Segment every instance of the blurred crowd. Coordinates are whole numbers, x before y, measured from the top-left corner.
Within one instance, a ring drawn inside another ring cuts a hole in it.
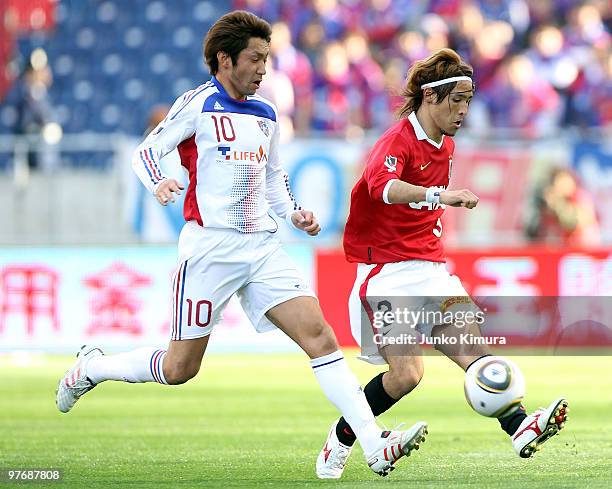
[[[322,131],[349,136],[371,129],[382,130],[390,123],[407,71],[413,62],[442,47],[452,47],[474,66],[477,91],[467,123],[473,130],[482,133],[491,128],[502,128],[519,137],[537,137],[553,134],[565,126],[583,128],[612,126],[612,54],[610,28],[612,8],[609,0],[233,0],[233,7],[252,11],[273,23],[271,59],[263,94],[277,102],[286,132],[300,134]]]

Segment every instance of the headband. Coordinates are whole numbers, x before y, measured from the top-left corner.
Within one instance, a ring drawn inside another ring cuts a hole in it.
[[[424,89],[429,87],[431,88],[445,84],[454,82],[459,81],[468,81],[472,82],[471,78],[467,76],[456,76],[432,82],[421,85],[421,89]]]

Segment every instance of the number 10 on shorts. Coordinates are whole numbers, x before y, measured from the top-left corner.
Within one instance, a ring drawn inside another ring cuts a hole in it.
[[[187,305],[187,326],[191,326],[195,323],[196,326],[205,327],[210,324],[212,312],[212,303],[208,300],[201,300],[196,302],[195,305],[193,299],[186,299]]]

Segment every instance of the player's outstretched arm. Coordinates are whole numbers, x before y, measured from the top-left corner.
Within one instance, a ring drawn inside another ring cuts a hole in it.
[[[181,195],[181,191],[185,186],[174,179],[167,178],[160,182],[155,190],[155,196],[159,203],[165,206],[170,202],[175,202],[175,198],[174,194]]]
[[[317,220],[312,211],[303,210],[299,210],[291,213],[291,220],[294,226],[299,229],[304,231],[311,236],[316,236],[320,231],[320,226]]]

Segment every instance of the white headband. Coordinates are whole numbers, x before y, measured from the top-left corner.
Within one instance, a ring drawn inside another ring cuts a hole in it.
[[[454,76],[456,77],[452,77],[424,84],[420,88],[423,89],[430,87],[434,87],[449,83],[455,82],[458,81],[472,81],[471,77],[465,76]]]

